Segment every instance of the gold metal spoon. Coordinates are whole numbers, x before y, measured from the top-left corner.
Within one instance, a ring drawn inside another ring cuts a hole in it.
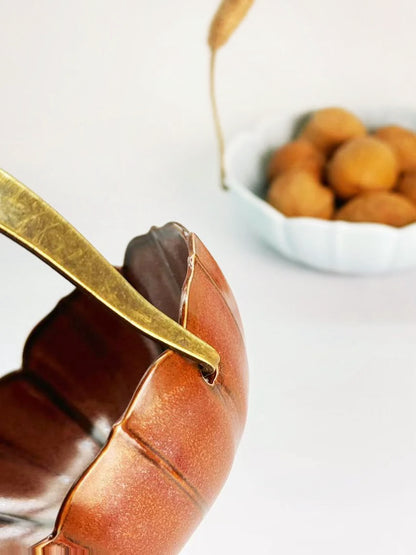
[[[114,312],[148,336],[197,361],[202,365],[204,375],[211,383],[217,375],[220,360],[217,351],[156,308],[140,295],[125,279],[79,232],[48,204],[24,185],[7,173],[0,169],[0,231],[39,257],[73,283],[90,294]]]

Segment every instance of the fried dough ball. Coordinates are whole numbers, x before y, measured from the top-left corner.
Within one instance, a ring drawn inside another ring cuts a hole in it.
[[[304,170],[313,175],[319,179],[322,174],[325,162],[325,158],[321,152],[310,142],[302,139],[299,139],[288,143],[276,150],[269,163],[268,172],[269,179],[271,180],[279,174],[292,170]]]
[[[406,197],[416,205],[416,171],[411,171],[413,172],[408,172],[403,174],[399,179],[396,189],[397,191]]]
[[[313,176],[309,173],[305,171],[294,170],[283,174],[274,179],[270,186],[267,197],[267,201],[278,210],[287,216],[292,217],[300,216],[327,219],[332,218],[334,209],[334,195],[332,191],[323,185]]]
[[[362,122],[352,113],[344,109],[333,107],[319,110],[312,114],[302,131],[300,137],[308,140],[314,144],[317,148],[326,154],[330,154],[337,146],[350,139],[366,135],[366,130]]]
[[[392,189],[396,181],[398,173],[398,167],[396,157],[391,148],[384,142],[374,137],[367,136],[353,139],[345,143],[336,151],[327,168],[327,176],[330,184],[340,198],[347,199],[361,192],[379,190],[388,190]]]
[[[358,195],[345,204],[336,214],[336,219],[354,222],[367,222],[380,223],[397,227],[401,227],[416,221],[416,206],[411,203],[408,199],[398,193],[388,192],[371,192]]]
[[[412,131],[396,125],[390,125],[378,129],[375,133],[376,136],[386,142],[393,150],[396,154],[401,172],[402,171],[407,171],[416,170],[416,134]]]

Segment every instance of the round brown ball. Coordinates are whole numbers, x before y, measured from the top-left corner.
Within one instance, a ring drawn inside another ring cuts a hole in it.
[[[397,157],[400,171],[409,171],[416,170],[416,133],[412,131],[399,126],[391,125],[380,128],[374,134],[391,146]]]
[[[393,188],[397,178],[398,170],[396,156],[390,147],[382,141],[374,137],[367,136],[350,140],[342,145],[335,153],[328,165],[327,176],[330,184],[340,198],[347,199],[361,192],[379,190],[389,190]]]
[[[397,227],[401,227],[407,225],[416,221],[416,206],[403,196],[397,193],[391,192],[372,192],[358,195],[345,204],[336,214],[336,219],[354,222],[368,222],[379,223]]]
[[[325,157],[311,142],[300,139],[288,143],[276,150],[270,160],[268,170],[268,175],[270,180],[282,173],[292,170],[304,170],[313,175],[319,179],[321,177],[325,163]]]
[[[416,205],[416,171],[412,171],[414,172],[409,172],[405,173],[400,177],[397,185],[396,190],[407,198]]]
[[[364,125],[355,115],[345,109],[334,107],[319,110],[313,113],[307,122],[301,133],[301,137],[311,142],[320,150],[326,154],[331,153],[334,149],[347,140],[357,137],[363,136],[367,133]]]
[[[312,217],[326,219],[332,218],[334,210],[334,195],[332,191],[323,185],[313,176],[309,173],[304,171],[293,171],[281,175],[274,179],[270,186],[267,197],[267,201],[278,210],[289,217]]]

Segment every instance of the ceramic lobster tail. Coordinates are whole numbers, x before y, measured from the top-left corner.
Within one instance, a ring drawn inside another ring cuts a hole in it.
[[[169,224],[132,241],[128,247],[122,272],[135,289],[156,307],[217,350],[222,361],[214,384],[203,377],[197,363],[145,336],[91,297],[77,290],[63,300],[32,332],[25,346],[22,369],[0,380],[0,402],[3,410],[0,425],[0,552],[9,554],[29,552],[48,554],[173,554],[179,551],[219,492],[229,472],[245,421],[247,386],[247,368],[241,323],[235,302],[222,273],[198,237],[176,224]]]

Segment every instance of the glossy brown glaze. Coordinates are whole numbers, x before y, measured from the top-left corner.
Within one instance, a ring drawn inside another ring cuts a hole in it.
[[[244,424],[246,412],[247,370],[241,323],[233,297],[220,270],[199,239],[176,224],[170,224],[132,241],[127,250],[123,273],[136,289],[153,304],[218,350],[221,357],[221,367],[216,383],[212,386],[203,379],[196,363],[149,340],[86,295],[76,291],[59,303],[57,307],[32,333],[25,347],[22,370],[0,380],[0,399],[3,417],[0,426],[0,552],[11,554],[25,552],[38,541],[35,553],[170,554],[178,552],[215,498],[227,477]],[[48,539],[39,541],[53,531]]]

